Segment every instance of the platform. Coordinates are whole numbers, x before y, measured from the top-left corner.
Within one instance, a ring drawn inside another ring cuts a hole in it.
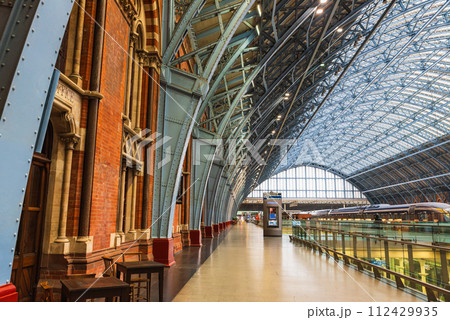
[[[332,302],[344,301],[365,302],[411,302],[424,301],[406,292],[400,291],[394,287],[363,274],[350,267],[338,265],[331,259],[305,248],[289,242],[289,238],[285,235],[281,238],[262,238],[263,229],[250,223],[241,223],[231,228],[226,237],[217,248],[195,273],[173,300],[177,302],[212,301],[239,301],[246,302],[250,301],[307,302],[327,301]]]

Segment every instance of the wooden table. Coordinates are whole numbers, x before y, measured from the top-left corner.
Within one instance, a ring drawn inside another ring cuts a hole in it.
[[[132,262],[116,262],[117,270],[117,277],[120,278],[121,273],[125,274],[123,278],[125,282],[130,283],[132,273],[133,274],[146,274],[151,284],[151,273],[159,273],[159,301],[163,302],[164,273],[165,265],[157,262],[149,261],[134,261]]]
[[[67,280],[61,280],[62,287],[61,294],[61,302],[72,301],[84,301],[87,299],[102,298],[106,298],[106,301],[113,301],[113,298],[119,296],[121,302],[126,302],[130,300],[130,284],[113,277],[103,277],[101,278],[83,278]]]

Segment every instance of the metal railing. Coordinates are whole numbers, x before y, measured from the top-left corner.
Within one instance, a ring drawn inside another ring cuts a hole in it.
[[[414,242],[434,244],[450,244],[450,223],[417,222],[415,223],[404,223],[393,221],[367,221],[363,220],[359,221],[335,220],[310,220],[300,222],[302,226],[316,227],[322,229],[326,229],[343,232],[360,233],[397,240],[409,240]]]
[[[426,294],[429,301],[450,301],[450,292],[448,263],[450,263],[450,247],[424,243],[416,243],[409,239],[390,239],[381,235],[375,235],[338,229],[334,230],[325,224],[319,224],[302,221],[300,226],[292,226],[293,232],[291,240],[297,241],[322,253],[326,253],[338,260],[342,260],[346,264],[353,264],[360,270],[366,270],[373,273],[376,279],[381,277],[395,282],[398,288],[408,287]]]

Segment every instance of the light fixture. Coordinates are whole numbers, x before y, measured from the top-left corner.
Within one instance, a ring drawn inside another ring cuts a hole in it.
[[[322,14],[324,10],[322,8],[318,8],[316,11],[317,14]]]
[[[272,132],[273,136],[276,132],[274,129]]]
[[[321,62],[323,63],[320,63],[321,68],[322,67],[325,67],[325,63]]]
[[[256,25],[256,30],[258,35],[260,35],[260,32],[259,27],[260,26]]]
[[[320,0],[320,3],[323,4],[327,2],[327,0]]]
[[[260,17],[261,15],[262,17],[262,13],[260,4],[257,5],[257,9]],[[324,0],[320,0],[322,1]]]
[[[291,93],[287,92],[285,94],[286,97],[290,96],[290,94]]]
[[[338,34],[339,33],[343,32],[343,28],[339,27],[337,30]]]

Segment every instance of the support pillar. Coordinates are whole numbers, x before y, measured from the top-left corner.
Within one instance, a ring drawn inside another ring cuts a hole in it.
[[[59,221],[58,236],[55,242],[60,243],[68,243],[69,241],[66,235],[67,219],[70,185],[71,169],[72,167],[73,151],[80,138],[78,135],[72,134],[62,135],[62,140],[65,144],[65,156],[64,169],[62,191],[61,195],[60,216]]]
[[[0,133],[1,137],[0,150],[0,193],[1,212],[0,235],[0,285],[7,284],[1,288],[2,296],[12,294],[12,288],[9,283],[14,255],[14,249],[17,239],[14,235],[18,232],[23,201],[27,180],[24,176],[29,173],[32,157],[36,147],[37,138],[43,137],[47,126],[47,119],[53,99],[59,74],[55,70],[54,66],[73,3],[69,1],[34,1],[31,6],[23,6],[23,1],[12,1],[7,3],[2,2],[2,39],[0,43],[0,65],[2,65],[0,80]],[[5,13],[12,9],[9,19],[5,18]],[[18,60],[17,53],[23,58]],[[14,7],[8,9],[5,5]]]
[[[190,246],[197,247],[201,247],[202,245],[202,235],[201,230],[190,230]]]
[[[129,230],[127,236],[129,239],[134,240],[136,239],[135,218],[136,210],[137,184],[137,179],[138,171],[135,169],[133,169],[132,172],[132,194],[131,208],[130,217]]]
[[[83,38],[83,31],[85,15],[85,4],[86,0],[80,0],[78,3],[77,21],[76,38],[75,42],[73,59],[72,66],[72,74],[68,77],[78,85],[78,86],[82,87],[82,79],[80,75],[81,57],[82,46]]]
[[[18,291],[17,293],[16,288],[12,283],[0,286],[0,302],[17,302],[18,300]]]
[[[119,206],[117,222],[116,237],[116,246],[120,245],[122,241],[124,241],[123,223],[124,213],[125,190],[126,186],[126,174],[127,168],[125,163],[122,163],[122,171],[120,185]]]
[[[213,221],[215,209],[216,201],[217,203],[216,197],[218,194],[218,187],[220,176],[223,170],[223,165],[218,161],[213,163],[210,172],[207,188],[205,200],[206,204],[205,205],[205,238],[213,238],[214,236]]]
[[[205,226],[205,238],[214,238],[214,233],[213,226]]]
[[[86,129],[82,185],[80,205],[79,225],[77,242],[83,243],[85,246],[90,241],[89,232],[91,212],[91,206],[95,160],[99,102],[99,97],[89,98],[88,106],[87,125]],[[106,16],[106,1],[101,0],[97,2],[96,19],[97,23],[94,30],[94,44],[92,56],[92,66],[90,83],[89,87],[91,91],[97,92],[100,90],[102,58],[103,52],[105,16]]]
[[[153,251],[154,261],[157,262],[162,263],[169,267],[175,264],[175,262],[173,254],[173,238],[169,238],[167,239],[153,239]]]
[[[214,232],[216,233],[220,233],[219,224],[214,224],[213,227]]]

